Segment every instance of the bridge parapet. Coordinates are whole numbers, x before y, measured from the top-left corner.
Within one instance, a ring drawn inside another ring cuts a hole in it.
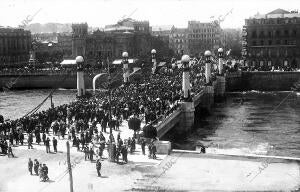
[[[182,106],[179,106],[174,112],[168,115],[163,117],[159,123],[158,123],[156,127],[157,131],[157,135],[159,139],[160,138],[165,134],[178,123],[182,120],[181,119]]]

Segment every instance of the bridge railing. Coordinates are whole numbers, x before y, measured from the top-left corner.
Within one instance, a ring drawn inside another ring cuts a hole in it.
[[[75,70],[64,69],[56,70],[51,70],[53,69],[45,70],[32,70],[20,69],[18,70],[1,70],[0,72],[0,76],[10,76],[27,75],[60,75],[71,74],[75,74],[78,72]],[[103,70],[85,70],[85,73],[99,73],[103,72]]]

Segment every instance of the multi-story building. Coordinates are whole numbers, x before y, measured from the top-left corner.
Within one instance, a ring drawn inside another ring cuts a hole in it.
[[[245,25],[243,31],[243,36],[244,40],[243,45],[243,54],[246,58],[249,64],[254,67],[268,67],[273,66],[276,68],[291,67],[293,68],[300,67],[300,14],[297,12],[291,12],[281,9],[277,9],[269,13],[262,15],[256,15],[253,17],[245,20]]]
[[[222,29],[221,38],[221,46],[225,51],[229,51],[230,49],[230,55],[236,57],[240,58],[242,50],[242,30],[237,28],[238,29],[232,28],[224,28],[226,29]]]
[[[71,57],[72,55],[72,34],[70,33],[59,33],[57,39],[58,45],[61,49],[63,53],[64,57]]]
[[[151,28],[151,32],[152,36],[156,37],[162,41],[163,41],[164,44],[171,49],[172,49],[170,43],[170,39],[172,28],[174,28],[174,26],[172,25],[163,25],[161,26],[154,26]]]
[[[170,48],[174,51],[176,55],[181,56],[184,54],[189,54],[188,38],[188,30],[185,28],[177,28],[173,27],[171,31],[171,32],[169,40],[169,44]]]
[[[30,55],[31,45],[31,32],[20,28],[4,28],[0,27],[0,65],[12,65],[23,64],[28,63]]]
[[[88,26],[86,23],[82,24],[73,24],[72,27],[73,31],[72,36],[72,53],[73,57],[79,55],[83,55],[87,62],[94,63],[100,60],[112,59],[121,58],[122,52],[127,51],[130,57],[136,57],[141,58],[145,57],[150,56],[151,49],[157,49],[158,53],[163,54],[168,54],[167,50],[159,43],[160,40],[152,36],[150,32],[149,22],[141,22],[135,21],[131,19],[125,19],[124,21],[120,21],[115,25],[106,26],[104,31],[97,30],[92,33],[87,33]]]
[[[205,50],[210,50],[213,52],[219,48],[221,41],[221,29],[219,24],[213,23],[203,23],[199,21],[189,21],[187,30],[188,29],[187,33],[189,54],[196,56],[197,56],[201,53],[205,53]]]

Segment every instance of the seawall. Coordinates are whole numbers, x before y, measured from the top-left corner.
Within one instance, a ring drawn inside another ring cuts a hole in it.
[[[236,72],[232,73],[227,73],[226,76],[226,92],[241,91],[257,90],[260,91],[290,91],[292,86],[295,82],[300,81],[300,72]]]
[[[4,89],[29,89],[52,88],[59,88],[72,89],[76,89],[77,85],[77,75],[76,71],[69,72],[63,71],[56,71],[52,72],[44,71],[34,73],[27,73],[11,74],[13,73],[0,74],[0,90]],[[86,88],[91,89],[92,87],[92,81],[94,76],[101,72],[92,71],[94,72],[86,72],[84,77],[85,83]]]

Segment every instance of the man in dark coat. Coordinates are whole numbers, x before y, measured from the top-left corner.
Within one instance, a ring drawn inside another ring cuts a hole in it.
[[[34,161],[34,171],[36,175],[39,175],[39,171],[38,173],[39,167],[39,163],[36,158]]]
[[[89,151],[89,155],[90,157],[89,158],[91,162],[93,161],[93,157],[94,153],[93,147],[91,147]]]
[[[21,130],[19,133],[19,139],[22,146],[24,141],[24,136]]]
[[[33,162],[32,162],[31,158],[29,158],[28,165],[28,169],[31,175],[32,175]]]
[[[146,143],[144,139],[143,138],[141,142],[142,154],[145,155],[145,147]]]
[[[46,135],[47,134],[43,133],[42,138],[44,144],[45,146],[46,139]]]
[[[33,141],[33,137],[31,132],[28,136],[27,143],[28,141],[28,149],[31,149],[29,148],[33,149],[32,143]]]
[[[45,142],[46,148],[46,153],[50,153],[50,140],[48,136]]]
[[[97,159],[96,164],[96,168],[98,176],[99,177],[101,177],[101,172],[100,174],[101,169],[101,165],[102,167],[100,159]]]
[[[53,143],[54,152],[58,153],[57,152],[57,141],[55,137],[54,136],[52,141]]]

